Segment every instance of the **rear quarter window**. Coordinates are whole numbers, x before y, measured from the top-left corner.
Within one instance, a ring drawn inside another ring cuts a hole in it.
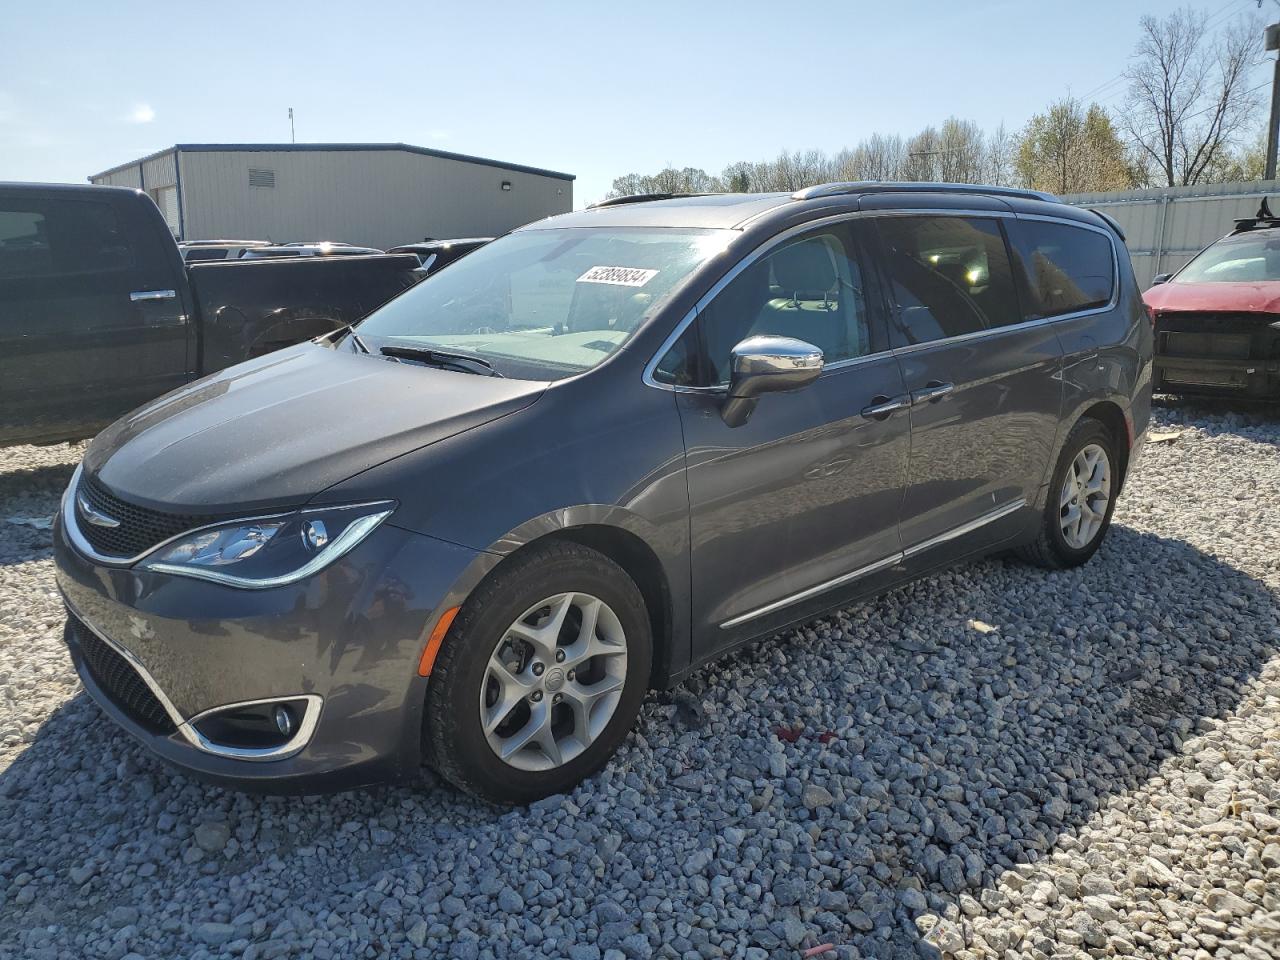
[[[1008,221],[1011,242],[1027,287],[1027,314],[1032,319],[1056,316],[1106,306],[1114,295],[1115,269],[1112,242],[1108,236],[1096,231],[1063,223],[1032,220]]]

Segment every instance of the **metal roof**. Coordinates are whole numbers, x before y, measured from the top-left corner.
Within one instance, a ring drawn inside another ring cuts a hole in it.
[[[458,161],[571,181],[576,179],[575,175],[551,170],[401,143],[239,143],[193,143],[170,146],[143,157],[91,175],[89,179],[107,176],[174,152],[194,153],[199,152],[372,152],[395,151]]]

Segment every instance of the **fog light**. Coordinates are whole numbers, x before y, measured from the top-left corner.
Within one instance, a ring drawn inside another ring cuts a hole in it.
[[[329,536],[324,522],[320,520],[307,520],[302,527],[302,536],[305,544],[313,550],[318,550],[329,544]]]
[[[283,706],[277,706],[274,711],[274,720],[277,728],[282,735],[287,737],[291,735],[293,731],[293,719],[289,710]]]

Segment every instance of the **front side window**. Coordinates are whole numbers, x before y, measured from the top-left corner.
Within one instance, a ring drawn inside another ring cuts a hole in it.
[[[571,228],[521,231],[492,242],[430,276],[409,291],[375,311],[359,325],[359,335],[374,348],[391,345],[436,348],[480,357],[505,376],[529,379],[557,379],[585,371],[616,352],[700,264],[724,248],[734,233],[726,230],[659,228]]]
[[[1008,255],[1000,226],[995,220],[939,216],[882,217],[877,227],[896,307],[896,345],[905,346],[959,336],[1022,321]]]
[[[1175,275],[1172,282],[1183,283],[1236,282],[1256,282],[1280,280],[1280,234],[1268,231],[1228,237],[1218,241],[1204,250]]]
[[[826,229],[787,241],[742,269],[698,315],[698,323],[665,355],[654,370],[657,380],[678,385],[715,385],[729,382],[732,347],[748,337],[766,335],[792,337],[820,348],[828,365],[872,352],[862,274],[844,228]]]
[[[1029,220],[1019,220],[1008,223],[1011,242],[1023,270],[1029,295],[1028,314],[1031,318],[1050,317],[1103,306],[1109,303],[1114,291],[1115,273],[1111,240],[1099,232],[1056,222]]]

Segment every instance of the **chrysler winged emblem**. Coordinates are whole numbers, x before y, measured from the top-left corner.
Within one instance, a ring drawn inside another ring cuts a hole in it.
[[[115,528],[120,526],[120,521],[108,515],[97,510],[90,505],[82,493],[76,493],[76,503],[80,514],[87,522],[96,526],[108,528]]]

